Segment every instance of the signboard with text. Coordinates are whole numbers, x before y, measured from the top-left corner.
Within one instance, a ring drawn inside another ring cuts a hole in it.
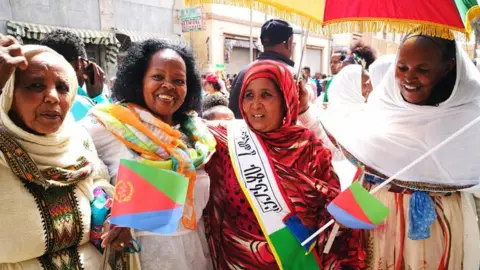
[[[201,31],[205,29],[205,17],[203,11],[201,7],[196,7],[198,8],[191,8],[179,10],[179,14],[180,22],[182,28],[182,32]]]

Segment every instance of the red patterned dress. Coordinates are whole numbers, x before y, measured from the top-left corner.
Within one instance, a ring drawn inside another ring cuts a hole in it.
[[[253,212],[237,181],[228,153],[226,134],[226,128],[222,126],[210,127],[217,140],[217,152],[207,165],[206,170],[211,179],[210,196],[210,201],[204,212],[204,217],[207,237],[215,269],[278,269],[278,266]],[[314,154],[296,159],[295,163],[288,167],[273,159],[274,168],[279,176],[281,185],[292,203],[294,211],[307,227],[319,228],[332,218],[326,210],[326,205],[339,193],[339,181],[330,164],[331,154],[326,148],[313,145],[306,151]],[[329,254],[323,254],[323,249],[330,231],[323,233],[318,237],[316,248],[313,252],[321,263],[320,269],[364,269],[364,258],[363,239],[361,231],[355,230],[341,230]]]

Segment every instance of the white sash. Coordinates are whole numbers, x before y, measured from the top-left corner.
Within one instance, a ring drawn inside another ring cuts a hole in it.
[[[276,232],[286,227],[283,220],[292,212],[284,197],[283,190],[280,186],[270,160],[263,149],[263,144],[259,141],[257,137],[248,127],[244,121],[232,121],[228,126],[228,140],[229,152],[233,167],[239,184],[249,203],[268,242],[274,256],[278,264],[281,268],[281,261],[269,236]]]
[[[263,142],[249,128],[244,121],[232,121],[228,126],[228,145],[230,157],[238,182],[253,211],[278,265],[280,269],[297,270],[309,269],[314,270],[319,270],[319,263],[316,256],[310,252],[316,244],[314,240],[305,248],[300,245],[313,231],[303,225],[298,217],[294,214],[292,206],[281,185],[270,158],[267,156]]]
[[[270,161],[263,148],[263,144],[259,141],[257,137],[248,127],[244,121],[233,121],[228,127],[228,142],[230,155],[237,178],[243,190],[253,209],[258,215],[260,224],[264,226],[264,232],[269,235],[274,232],[285,227],[283,220],[285,216],[291,213],[289,205],[284,198],[282,187],[280,187]]]

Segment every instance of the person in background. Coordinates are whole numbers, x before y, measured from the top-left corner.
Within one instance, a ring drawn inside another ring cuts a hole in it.
[[[317,89],[317,96],[318,98],[321,94],[323,89],[322,88],[322,84],[321,82],[322,78],[322,74],[320,72],[316,72],[315,75],[314,79]]]
[[[348,56],[348,52],[345,48],[341,50],[334,51],[334,52],[331,56],[330,63],[330,67],[332,76],[328,78],[324,79],[322,87],[324,91],[324,95],[322,101],[324,103],[328,103],[328,90],[332,81],[337,73],[343,68],[343,62],[346,58]]]
[[[223,76],[222,76],[218,78],[218,84],[220,85],[221,93],[227,97],[228,99],[229,95],[229,92],[227,88],[226,82],[223,78]]]
[[[330,87],[330,91],[328,108],[339,103],[342,105],[347,104],[361,104],[366,103],[369,95],[372,90],[372,86],[370,82],[370,75],[365,71],[361,65],[355,64],[351,64],[344,67],[337,75],[336,79],[332,83]]]
[[[376,56],[374,50],[363,42],[359,41],[353,44],[351,48],[351,54],[347,56],[343,62],[344,64],[340,72],[338,72],[335,80],[333,80],[329,88],[330,91],[340,91],[342,96],[353,90],[354,95],[347,94],[347,96],[352,96],[356,97],[356,101],[360,101],[363,100],[363,103],[367,101],[369,95],[372,90],[372,86],[368,70],[371,64],[376,60]],[[325,105],[325,96],[321,99]],[[328,102],[332,101],[328,96],[327,98]],[[345,68],[348,70],[344,72]]]
[[[375,50],[369,45],[365,44],[362,40],[358,40],[360,41],[355,42],[350,49],[350,54],[354,59],[354,64],[358,64],[362,65],[364,69],[368,71],[370,66],[377,58]]]
[[[40,44],[51,48],[61,55],[71,64],[75,71],[79,86],[77,90],[78,94],[71,108],[71,111],[76,121],[79,121],[86,116],[89,110],[96,104],[110,102],[104,90],[108,89],[104,83],[105,79],[104,71],[96,64],[88,60],[84,44],[81,38],[71,32],[64,30],[56,30],[46,35],[44,39],[40,41]]]
[[[221,95],[223,94],[222,89],[222,87],[220,83],[220,80],[215,74],[211,73],[206,76],[204,87],[205,93],[208,95],[218,94]]]
[[[309,98],[310,102],[314,103],[317,97],[317,93],[316,95],[317,89],[316,84],[314,80],[311,76],[311,71],[310,67],[306,66],[303,69],[303,73],[302,75],[304,84],[307,89],[309,93]]]
[[[233,120],[234,116],[233,112],[228,108],[228,100],[225,96],[221,95],[209,95],[203,100],[202,109],[202,118],[208,120]]]
[[[273,60],[287,65],[289,70],[293,75],[293,67],[295,63],[291,59],[293,52],[293,36],[294,32],[292,26],[286,21],[278,19],[271,19],[264,23],[261,29],[260,38],[265,51],[258,57],[257,61],[268,60]],[[235,113],[235,118],[240,119],[242,118],[239,106],[239,98],[246,70],[250,67],[251,64],[242,70],[234,80],[232,84],[232,88],[229,101],[229,108]]]

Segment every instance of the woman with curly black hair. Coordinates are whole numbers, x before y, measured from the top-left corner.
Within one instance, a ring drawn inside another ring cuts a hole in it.
[[[132,160],[181,175],[189,180],[186,199],[180,225],[163,234],[156,234],[133,229],[130,234],[117,232],[117,228],[110,229],[103,237],[103,244],[118,250],[109,261],[124,264],[140,266],[144,269],[211,269],[211,262],[205,238],[204,225],[200,218],[209,196],[209,180],[202,166],[215,148],[215,140],[197,116],[195,111],[199,111],[201,92],[200,77],[195,67],[194,57],[189,49],[160,40],[148,40],[132,47],[126,56],[123,64],[117,73],[117,78],[113,89],[114,95],[121,103],[97,106],[92,112],[92,120],[87,127],[92,135],[100,156],[109,169],[114,184],[117,176],[120,159]],[[132,234],[143,249],[140,253],[120,253],[132,243]]]
[[[350,49],[350,55],[344,62],[352,61],[349,63],[353,64],[357,64],[361,65],[365,68],[364,69],[368,70],[370,65],[377,59],[375,51],[370,45],[364,44],[366,43],[361,40],[359,40],[352,45]]]

